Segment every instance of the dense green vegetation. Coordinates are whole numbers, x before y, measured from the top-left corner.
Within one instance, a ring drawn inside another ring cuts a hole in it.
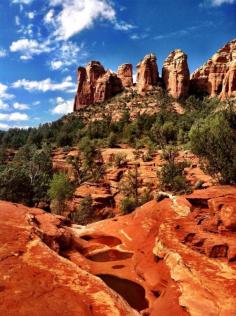
[[[203,98],[199,99],[193,96],[182,102],[185,112],[179,115],[172,106],[173,100],[165,95],[153,95],[160,105],[160,111],[152,115],[138,114],[135,119],[131,120],[129,111],[124,105],[123,114],[119,121],[112,121],[110,113],[102,110],[104,105],[96,105],[96,111],[104,113],[102,119],[95,121],[88,120],[94,108],[84,110],[80,113],[68,115],[55,122],[26,130],[12,129],[6,132],[0,132],[0,199],[10,200],[14,202],[20,202],[30,205],[36,205],[41,202],[52,202],[52,209],[58,213],[62,212],[64,203],[70,196],[74,186],[89,180],[99,182],[103,177],[105,167],[102,161],[100,147],[119,147],[119,144],[127,144],[135,149],[138,156],[140,148],[147,148],[148,152],[142,160],[147,161],[152,160],[152,153],[158,149],[162,149],[164,153],[169,146],[176,149],[183,148],[190,149],[201,158],[202,164],[207,171],[221,182],[231,184],[236,183],[236,115],[235,111],[230,103],[223,103],[216,99]],[[176,155],[167,158],[159,174],[161,187],[164,190],[171,190],[175,192],[186,192],[188,188],[184,174],[184,165],[176,162]],[[75,179],[73,183],[63,174],[52,175],[51,149],[63,146],[66,151],[71,145],[79,148],[82,154],[77,158],[71,157],[68,162],[72,164],[75,170]],[[136,176],[131,171],[125,182],[130,184],[128,189],[123,188],[125,198],[122,204],[122,211],[126,213],[131,211],[144,200],[150,199],[147,192],[145,197],[138,194],[139,183],[135,182]],[[125,166],[127,158],[119,155],[114,162],[117,167]],[[8,158],[11,151],[17,152],[13,160]],[[120,97],[122,105],[128,101]],[[78,212],[73,216],[78,216]]]

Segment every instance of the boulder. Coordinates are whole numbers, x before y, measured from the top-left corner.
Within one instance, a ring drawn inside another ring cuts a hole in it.
[[[144,93],[148,91],[153,89],[153,87],[157,85],[159,80],[159,76],[156,57],[154,54],[150,54],[145,56],[143,60],[137,65],[137,89],[139,93]]]
[[[181,49],[177,49],[170,53],[170,54],[167,58],[164,63],[162,72],[162,76],[167,92],[173,97],[177,99],[183,97],[187,97],[188,95],[189,89],[190,75],[187,60],[187,56]]]
[[[220,219],[224,227],[228,230],[236,231],[236,207],[235,203],[231,205],[224,205],[220,211]]]

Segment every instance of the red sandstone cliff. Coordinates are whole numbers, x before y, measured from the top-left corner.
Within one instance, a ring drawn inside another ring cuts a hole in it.
[[[236,69],[235,65],[236,59],[236,40],[233,40],[220,49],[205,64],[194,72],[191,77],[191,83],[192,89],[207,94],[211,97],[219,96],[224,99],[230,97],[236,96]]]
[[[177,99],[183,97],[187,97],[189,92],[189,88],[190,76],[187,60],[187,55],[181,50],[178,49],[170,53],[170,54],[165,61],[163,67],[162,74],[162,78],[164,82],[166,91],[173,97]]]

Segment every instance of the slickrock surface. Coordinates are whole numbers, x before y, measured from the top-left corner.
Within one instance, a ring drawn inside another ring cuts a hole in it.
[[[173,97],[177,99],[183,97],[187,97],[189,92],[190,75],[187,60],[187,56],[184,52],[178,49],[170,53],[164,63],[162,72],[162,76],[167,92]]]
[[[70,315],[79,316],[95,315],[100,316],[109,315],[118,315],[123,316],[130,315],[138,315],[124,300],[106,286],[100,279],[95,277],[72,262],[63,257],[59,254],[72,246],[73,239],[66,225],[68,223],[62,218],[47,214],[38,209],[29,209],[21,205],[17,205],[5,202],[0,202],[0,240],[1,244],[0,251],[0,315],[9,316],[57,316]]]
[[[143,60],[137,65],[137,89],[139,93],[147,92],[148,91],[158,84],[159,79],[159,75],[158,71],[157,62],[156,56],[154,54],[150,54],[145,56]]]
[[[132,64],[123,64],[118,68],[117,73],[118,77],[121,79],[123,87],[131,87],[133,84],[133,69]]]
[[[235,218],[236,186],[219,186],[197,191],[190,195],[180,197],[170,196],[158,202],[154,200],[144,205],[131,214],[99,222],[85,226],[72,225],[64,218],[48,214],[38,209],[30,209],[23,206],[0,201],[0,315],[40,315],[110,315],[147,315],[152,316],[193,315],[232,316],[236,315],[235,297],[236,293],[236,233]]]
[[[205,93],[212,97],[219,96],[223,99],[230,97],[236,96],[236,70],[235,66],[236,56],[236,40],[233,40],[220,49],[201,67],[194,72],[191,77],[191,84],[193,91],[196,90],[202,93]]]

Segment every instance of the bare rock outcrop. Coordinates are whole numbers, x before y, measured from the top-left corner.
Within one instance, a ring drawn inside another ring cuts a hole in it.
[[[117,73],[118,76],[121,80],[123,87],[131,87],[133,84],[133,69],[132,64],[123,64],[118,68]]]
[[[104,101],[109,99],[118,93],[120,93],[123,89],[122,82],[120,78],[114,73],[107,71],[104,75],[97,80],[96,85],[94,96],[94,101],[95,103],[99,103],[104,102]]]
[[[167,92],[173,97],[177,99],[183,97],[187,97],[188,95],[189,89],[190,75],[187,60],[187,56],[181,49],[177,49],[170,53],[170,54],[167,58],[164,63],[162,72],[162,76]]]
[[[159,80],[159,76],[156,57],[154,54],[150,54],[145,56],[143,60],[137,65],[137,89],[139,93],[144,93],[148,91],[153,89],[153,87],[157,85]]]
[[[87,105],[92,104],[95,102],[94,97],[96,86],[97,79],[104,75],[105,71],[104,67],[102,66],[100,62],[96,61],[92,61],[85,67],[87,68],[81,67],[80,68],[79,66],[77,75],[78,81],[78,87],[74,105],[74,110],[78,110],[83,107]]]
[[[191,87],[193,92],[198,92],[209,95],[211,97],[215,97],[219,96],[224,99],[236,95],[236,74],[235,76],[236,69],[235,65],[236,57],[236,40],[233,40],[220,49],[205,64],[194,72],[191,77]]]

